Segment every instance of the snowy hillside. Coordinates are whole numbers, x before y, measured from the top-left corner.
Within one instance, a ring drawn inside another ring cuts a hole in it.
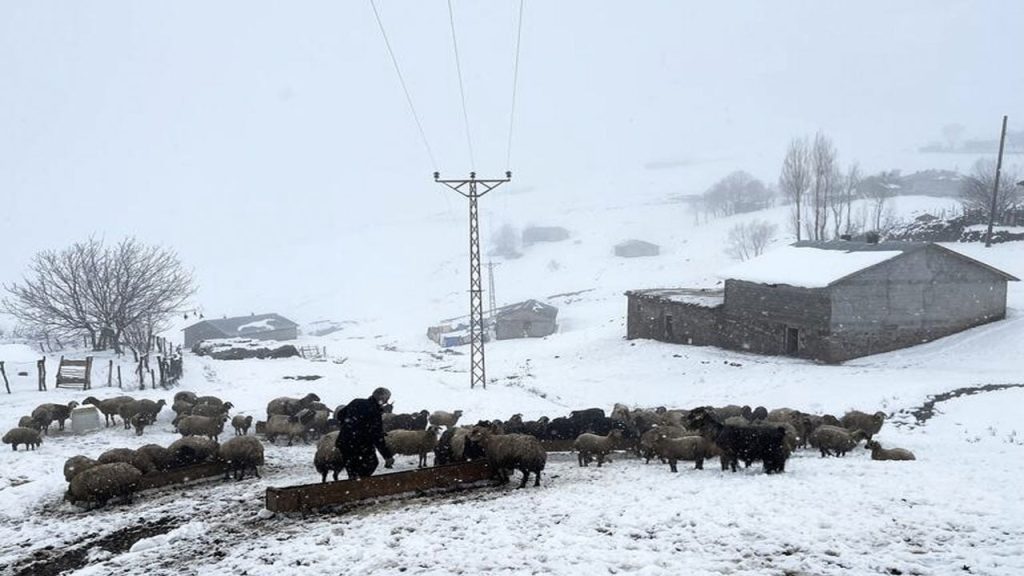
[[[519,228],[531,223],[566,226],[570,240],[527,247],[521,259],[503,261],[495,273],[500,304],[533,297],[559,306],[559,332],[544,339],[500,341],[487,346],[489,389],[468,391],[467,355],[443,353],[424,336],[428,324],[465,313],[465,258],[450,247],[464,241],[464,222],[455,213],[406,223],[406,233],[432,239],[429,245],[386,244],[391,264],[416,283],[392,282],[392,267],[380,265],[380,254],[363,253],[357,281],[342,288],[351,298],[375,296],[380,305],[330,336],[301,338],[300,344],[326,346],[334,362],[288,360],[215,361],[188,355],[180,389],[219,396],[234,403],[233,413],[262,417],[270,398],[315,392],[331,407],[388,385],[399,412],[463,409],[469,422],[487,418],[557,416],[584,407],[745,404],[839,413],[854,408],[891,414],[878,439],[916,452],[917,462],[874,462],[862,447],[843,459],[822,459],[810,450],[796,453],[781,476],[764,476],[759,464],[735,474],[721,472],[713,461],[702,472],[683,465],[679,473],[620,454],[608,467],[578,468],[572,454],[551,454],[540,489],[485,488],[450,496],[403,499],[308,516],[272,515],[263,510],[264,488],[314,482],[313,445],[269,446],[262,480],[210,482],[140,493],[134,503],[85,512],[63,502],[62,462],[74,454],[96,455],[110,448],[175,441],[168,409],[142,437],[117,427],[86,434],[52,433],[35,452],[0,451],[0,562],[11,574],[333,574],[630,573],[657,574],[1024,574],[1024,499],[1015,487],[1024,471],[1024,432],[1018,416],[1024,390],[1012,388],[937,403],[934,417],[919,423],[910,412],[934,395],[987,384],[1019,384],[1024,370],[1024,288],[1011,282],[1007,319],[917,347],[829,366],[804,361],[625,339],[625,289],[714,285],[730,262],[721,249],[728,229],[744,219],[769,219],[784,226],[786,207],[694,225],[683,206],[659,200],[554,207],[543,220],[510,197],[501,217]],[[0,419],[9,428],[41,402],[81,401],[88,393],[67,390],[35,391],[31,378],[14,378],[13,392],[0,407]],[[950,246],[1017,276],[1024,276],[1024,246]],[[614,258],[611,245],[633,236],[663,245],[661,257]],[[949,205],[935,198],[899,198],[898,212],[907,216]],[[20,346],[5,346],[0,351],[11,362],[32,362],[37,354]],[[135,397],[170,400],[175,390],[127,390]],[[365,242],[386,241],[389,231],[366,229],[358,233]],[[105,362],[100,361],[98,398],[122,393],[105,387]],[[336,294],[309,303],[321,316]],[[415,457],[405,457],[397,468],[413,468]]]

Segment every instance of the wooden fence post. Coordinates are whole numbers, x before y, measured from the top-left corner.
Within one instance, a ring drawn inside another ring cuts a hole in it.
[[[93,357],[91,356],[87,356],[86,359],[85,373],[84,377],[85,381],[83,389],[87,390],[91,389],[91,372]]]
[[[0,374],[2,374],[4,381],[7,393],[12,394],[10,389],[9,384],[6,373],[4,367],[4,362],[0,360]]]
[[[108,364],[108,373],[107,386],[110,387],[112,386],[113,366],[113,360],[111,359]]]
[[[121,371],[121,366],[122,365],[118,364],[117,369],[117,376],[119,387],[123,389]]]
[[[149,369],[149,371],[151,379],[151,389],[156,389],[156,386],[155,373],[153,369]]]
[[[46,370],[45,366],[46,360],[45,356],[37,362],[38,376],[39,374],[38,391],[47,391],[46,382]]]

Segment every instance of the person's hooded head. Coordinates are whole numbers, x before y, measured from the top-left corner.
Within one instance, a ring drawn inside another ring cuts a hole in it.
[[[371,398],[373,399],[382,407],[386,405],[390,399],[391,393],[388,389],[383,387],[379,387],[372,392]]]

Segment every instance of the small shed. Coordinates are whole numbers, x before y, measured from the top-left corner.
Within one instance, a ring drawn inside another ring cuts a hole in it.
[[[655,244],[641,240],[635,239],[630,239],[615,245],[614,250],[615,256],[628,258],[656,256],[660,254],[660,247]]]
[[[556,319],[558,311],[556,307],[531,299],[526,301],[502,307],[495,312],[494,322],[496,339],[501,340],[519,338],[535,338],[547,336],[557,331]]]
[[[275,313],[206,320],[194,324],[184,329],[184,346],[190,349],[201,340],[227,338],[248,338],[262,340],[272,340],[279,341],[296,339],[298,335],[298,324]]]

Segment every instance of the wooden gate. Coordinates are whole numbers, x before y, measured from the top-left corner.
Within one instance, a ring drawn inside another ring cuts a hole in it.
[[[56,376],[56,388],[79,388],[85,390],[91,389],[91,377],[92,357],[88,356],[85,360],[66,360],[62,355]]]

